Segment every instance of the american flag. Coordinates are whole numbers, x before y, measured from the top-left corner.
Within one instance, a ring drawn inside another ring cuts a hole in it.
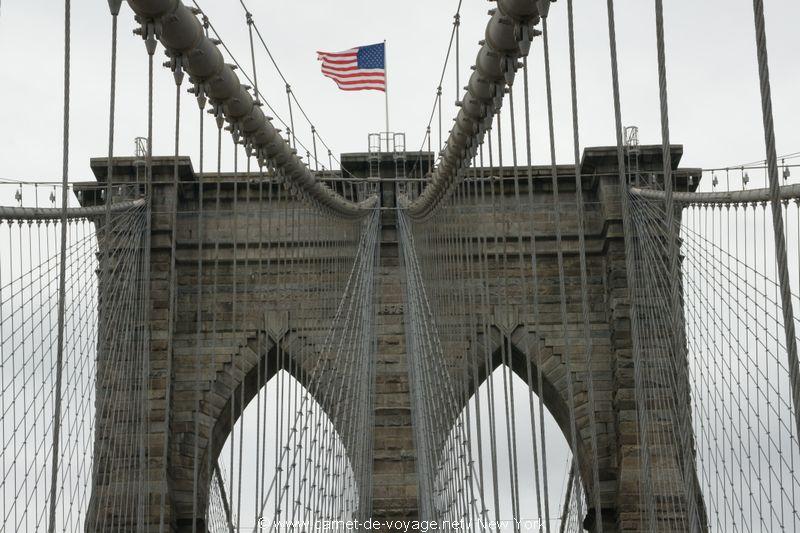
[[[322,62],[321,67],[323,75],[334,80],[340,89],[345,91],[372,90],[386,91],[385,47],[385,43],[356,47],[345,51],[332,53],[328,52],[318,52],[318,60]]]

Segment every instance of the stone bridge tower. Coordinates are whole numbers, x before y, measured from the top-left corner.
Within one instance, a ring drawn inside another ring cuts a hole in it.
[[[354,245],[359,227],[347,221],[329,229],[328,245],[292,263],[292,270],[270,274],[268,285],[253,284],[249,268],[234,269],[236,254],[250,254],[246,262],[253,263],[257,248],[245,232],[268,195],[274,207],[295,201],[271,185],[256,186],[257,174],[197,174],[188,159],[179,160],[179,187],[173,185],[173,159],[155,157],[153,169],[153,205],[150,240],[150,348],[148,433],[145,439],[148,479],[157,480],[167,471],[166,501],[163,510],[172,532],[193,531],[193,448],[198,445],[204,466],[219,453],[234,422],[228,413],[241,411],[270,377],[285,366],[279,352],[294,357],[319,339],[293,336],[299,322],[307,326],[317,320],[313,298],[325,292],[301,291],[288,299],[279,285],[298,287],[312,278],[303,261],[339,261]],[[493,308],[495,329],[479,339],[493,353],[510,346],[513,370],[526,381],[525,360],[534,351],[545,375],[544,389],[537,391],[565,433],[568,423],[563,358],[573,357],[576,408],[582,437],[574,453],[581,458],[583,480],[591,479],[586,431],[586,374],[591,371],[595,385],[602,511],[590,505],[585,525],[591,531],[599,515],[606,531],[637,531],[640,508],[638,485],[640,471],[635,412],[633,362],[616,148],[587,148],[582,163],[591,318],[596,368],[575,367],[580,358],[566,351],[552,287],[557,284],[552,223],[546,211],[541,213],[539,281],[543,289],[540,331],[523,326],[531,322],[512,305]],[[406,339],[408,321],[397,222],[396,162],[390,153],[380,156],[380,260],[376,269],[376,342],[371,514],[376,520],[418,518],[418,486]],[[578,329],[576,225],[568,210],[563,211],[569,330]],[[308,211],[293,229],[279,219],[272,220],[275,239],[297,245],[273,248],[273,262],[310,239],[302,229],[321,225]],[[533,213],[551,199],[550,168],[533,168]],[[162,509],[160,482],[148,484],[148,522],[156,531]],[[344,154],[341,164],[357,177],[371,175],[369,154]],[[639,172],[657,171],[662,163],[660,147],[640,147]],[[220,263],[218,298],[198,302],[198,282],[210,287],[210,264]],[[558,178],[565,205],[574,200],[574,166],[558,166]],[[114,180],[137,182],[136,161],[120,158],[114,160]],[[699,170],[678,168],[682,148],[672,148],[678,190],[690,188],[690,176],[699,177]],[[199,509],[207,505],[209,470],[200,468]],[[94,184],[81,187],[83,204],[101,203]],[[503,183],[513,183],[514,168],[488,169]],[[175,324],[169,321],[170,283],[177,283]],[[302,383],[306,361],[299,357],[287,364]],[[675,469],[672,450],[664,450],[657,468]],[[132,457],[120,456],[109,467],[122,476]],[[93,513],[114,513],[115,501],[110,497],[104,504],[94,503]],[[98,159],[91,162],[98,181],[105,181],[106,160]],[[408,154],[404,165],[427,164],[429,154]],[[110,376],[97,384],[99,397],[123,376]],[[235,299],[243,320],[233,327],[232,304]],[[113,477],[100,476],[97,481],[113,494]],[[110,435],[98,435],[97,447],[114,445]],[[199,209],[219,214],[198,224]],[[208,355],[213,364],[196,365],[198,355]],[[197,354],[195,338],[202,337],[204,354]],[[476,391],[485,376],[475,376],[471,388]],[[176,263],[176,280],[170,280],[170,264]],[[192,413],[197,401],[201,407],[200,421]],[[265,302],[276,310],[265,317]],[[339,278],[325,281],[334,285],[344,282]],[[475,221],[453,221],[473,227]],[[177,204],[177,217],[169,216]],[[206,525],[197,519],[198,531]]]

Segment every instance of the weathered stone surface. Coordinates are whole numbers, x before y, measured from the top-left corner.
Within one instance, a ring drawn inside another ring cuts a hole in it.
[[[187,160],[181,161],[179,188],[172,186],[172,159],[164,158],[155,165],[150,271],[151,311],[150,316],[149,409],[145,439],[148,477],[147,531],[157,530],[161,508],[162,486],[166,486],[163,511],[172,532],[191,531],[196,444],[200,461],[198,510],[206,509],[209,455],[214,460],[239,414],[262,384],[283,367],[302,381],[325,334],[325,311],[335,306],[337,290],[344,286],[358,228],[353,225],[331,224],[309,209],[294,211],[296,218],[284,220],[282,206],[298,206],[275,186],[250,184],[247,177],[204,175],[202,190]],[[446,222],[473,236],[472,247],[485,258],[487,292],[503,296],[503,301],[474,302],[475,308],[495,326],[490,335],[476,334],[476,351],[466,339],[447,354],[449,372],[461,372],[468,353],[491,353],[497,365],[505,345],[511,369],[526,381],[528,361],[545,376],[541,396],[567,437],[569,433],[569,403],[573,401],[579,438],[577,454],[591,515],[595,515],[591,469],[588,380],[594,384],[594,403],[604,531],[640,531],[642,507],[639,486],[641,472],[627,282],[615,152],[611,149],[588,150],[583,164],[588,282],[593,364],[587,369],[583,337],[573,168],[559,166],[567,315],[567,324],[562,324],[549,168],[535,168],[531,204],[487,216],[480,197],[471,197],[474,207]],[[417,478],[406,341],[407,317],[395,211],[387,210],[381,215],[380,260],[376,270],[376,370],[372,468],[373,472],[372,517],[379,520],[418,518]],[[530,226],[536,230],[540,311],[535,318],[524,290],[532,285],[527,246],[507,237],[525,233]],[[653,462],[653,478],[660,496],[680,499],[661,478],[676,471],[675,450],[663,449]],[[170,275],[172,236],[172,207],[178,202],[176,237],[176,319],[170,332]],[[103,471],[96,482],[110,487],[110,471],[122,476],[138,450],[133,450]],[[492,169],[502,176],[503,194],[513,198],[513,169]],[[100,402],[122,376],[108,375],[97,383]],[[355,174],[366,173],[365,155],[342,157]],[[394,182],[380,183],[383,206],[394,206]],[[121,159],[114,174],[121,180],[132,179],[133,166]],[[380,168],[385,177],[394,177],[394,161],[387,155]],[[108,444],[102,433],[110,427],[98,422],[98,448]],[[116,500],[112,498],[99,512],[113,514]],[[470,394],[479,387],[485,374],[472,378]],[[311,248],[303,244],[321,237],[325,244]],[[573,383],[573,397],[567,395],[567,376]],[[93,166],[104,171],[106,162],[97,159]],[[330,380],[341,379],[340,373],[333,371]],[[330,400],[318,398],[324,409]],[[455,315],[442,320],[463,320]]]

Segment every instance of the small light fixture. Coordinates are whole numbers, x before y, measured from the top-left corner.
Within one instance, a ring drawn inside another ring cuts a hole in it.
[[[719,182],[716,174],[713,174],[712,177],[712,188],[715,190]]]
[[[788,166],[786,166],[785,161],[785,159],[782,160],[783,168],[783,177],[785,181],[789,181],[788,180],[791,176],[790,170]]]
[[[750,178],[748,172],[745,171],[743,174],[742,179],[742,183],[744,188],[746,188],[750,180]]]

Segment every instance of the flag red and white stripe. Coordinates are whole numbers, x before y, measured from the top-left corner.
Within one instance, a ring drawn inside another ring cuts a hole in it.
[[[386,91],[386,75],[383,44],[354,48],[340,52],[318,52],[318,59],[321,63],[321,68],[323,75],[334,80],[339,88],[346,91],[373,90]]]

